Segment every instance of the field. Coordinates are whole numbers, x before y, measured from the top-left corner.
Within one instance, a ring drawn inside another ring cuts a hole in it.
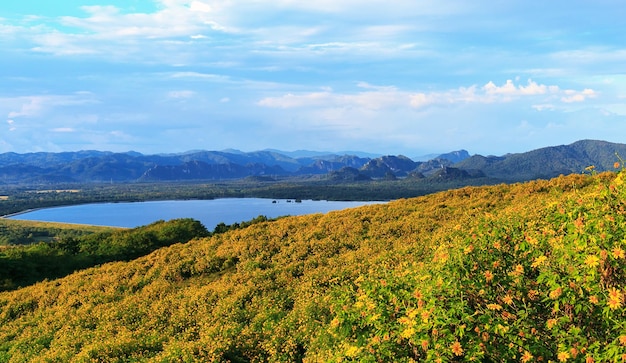
[[[626,311],[624,305],[626,278],[626,172],[577,175],[517,184],[464,188],[343,211],[265,221],[211,235],[182,239],[141,257],[94,266],[59,279],[42,281],[20,289],[0,293],[0,362],[49,361],[99,362],[170,362],[215,361],[219,362],[474,361],[561,361],[621,361],[626,358]],[[153,233],[167,235],[158,225]]]

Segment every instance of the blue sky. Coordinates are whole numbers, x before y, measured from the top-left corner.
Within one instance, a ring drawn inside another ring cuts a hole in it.
[[[465,149],[471,153],[499,155],[593,138],[626,143],[626,7],[621,0],[517,1],[465,0],[191,0],[71,0],[57,1],[23,0],[0,4],[0,152],[68,151],[88,149],[153,153],[234,148],[246,151],[274,148],[288,151],[302,149],[331,151],[354,150],[411,156]]]

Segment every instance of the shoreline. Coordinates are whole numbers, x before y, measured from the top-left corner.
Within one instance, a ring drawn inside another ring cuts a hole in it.
[[[9,219],[13,217],[28,213],[40,210],[46,208],[31,208],[33,209],[29,209],[18,212],[13,213],[5,215],[0,216],[0,219]]]

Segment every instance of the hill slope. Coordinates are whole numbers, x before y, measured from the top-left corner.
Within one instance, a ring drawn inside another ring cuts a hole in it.
[[[587,167],[593,165],[599,171],[611,170],[613,163],[616,159],[616,154],[626,156],[626,145],[595,140],[582,140],[571,144],[542,148],[523,153],[503,155],[499,157],[491,156],[487,157],[476,155],[459,162],[453,166],[463,169],[475,169],[483,171],[485,175],[505,181],[523,181],[541,178],[546,179],[552,178],[562,174],[581,173]]]
[[[455,360],[512,361],[588,359],[615,361],[626,354],[624,291],[626,284],[626,188],[623,173],[594,176],[577,175],[522,184],[460,189],[412,199],[317,215],[286,218],[162,249],[131,262],[109,264],[79,272],[59,280],[44,282],[13,292],[0,293],[0,362],[40,361],[228,361],[232,362],[291,361],[416,361]]]

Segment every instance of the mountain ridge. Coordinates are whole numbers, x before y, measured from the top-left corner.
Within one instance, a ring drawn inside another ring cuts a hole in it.
[[[217,151],[199,150],[176,154],[164,154],[146,155],[132,151],[121,153],[106,151],[86,150],[74,152],[49,153],[43,152],[21,154],[7,153],[0,154],[0,184],[38,183],[48,184],[61,183],[175,181],[206,180],[223,180],[269,176],[285,178],[312,175],[324,175],[328,178],[336,178],[335,173],[346,167],[357,169],[364,176],[357,179],[405,178],[410,175],[420,175],[428,176],[444,168],[457,168],[466,172],[448,174],[461,176],[482,175],[505,182],[523,181],[581,172],[589,165],[594,165],[598,171],[609,170],[620,155],[626,155],[626,145],[597,140],[581,140],[568,145],[550,146],[526,152],[494,156],[471,155],[465,149],[442,154],[425,161],[416,161],[402,155],[385,155],[374,158],[359,156],[355,154],[328,154],[324,152],[300,151],[282,153],[278,150],[269,149],[251,152],[242,152],[237,150]]]

